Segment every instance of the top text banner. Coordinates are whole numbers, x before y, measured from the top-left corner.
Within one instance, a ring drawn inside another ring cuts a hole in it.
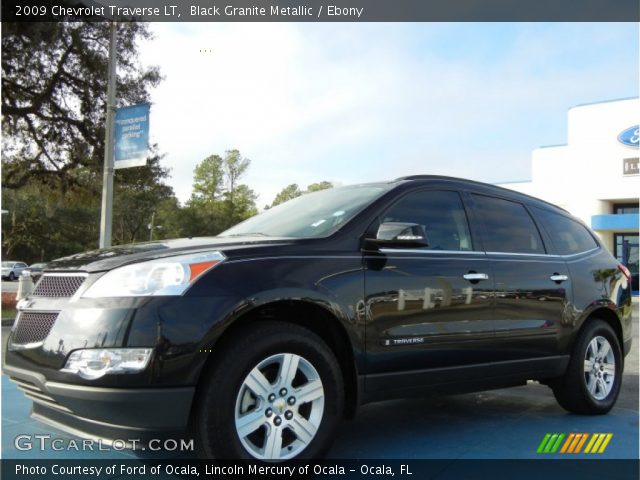
[[[2,0],[2,21],[22,21],[111,20],[124,21],[137,20],[151,22],[390,22],[486,21],[541,21],[640,22],[640,2],[636,0],[328,0],[281,0],[85,0]]]

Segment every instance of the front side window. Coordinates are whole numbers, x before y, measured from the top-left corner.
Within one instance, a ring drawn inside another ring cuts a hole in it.
[[[465,251],[472,251],[472,242],[466,215],[459,193],[451,191],[438,191],[426,190],[408,194],[391,207],[380,219],[380,223],[391,222],[414,223],[422,226],[425,230],[429,246],[425,249],[432,250]]]
[[[578,222],[559,214],[543,209],[537,207],[533,207],[534,214],[540,221],[549,235],[559,255],[567,255],[579,253],[594,249],[598,246],[595,240],[585,227]]]
[[[545,251],[540,234],[530,215],[522,204],[508,200],[482,195],[472,194],[478,210],[478,217],[484,225],[484,234],[483,238],[485,250],[489,252],[497,252],[531,254],[544,254]]]

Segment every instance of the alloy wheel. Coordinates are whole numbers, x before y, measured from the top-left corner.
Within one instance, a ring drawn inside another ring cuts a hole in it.
[[[319,374],[312,364],[301,356],[290,353],[280,353],[264,359],[249,372],[238,391],[235,408],[235,428],[240,441],[249,454],[257,459],[272,461],[285,460],[297,456],[311,443],[321,425],[324,409],[324,388]]]
[[[603,400],[609,395],[614,385],[616,370],[615,358],[613,350],[608,340],[601,336],[595,336],[589,343],[586,350],[584,362],[584,377],[586,386],[589,393],[595,400]]]

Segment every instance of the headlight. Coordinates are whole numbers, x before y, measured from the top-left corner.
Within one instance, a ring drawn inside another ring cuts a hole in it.
[[[152,348],[115,348],[113,349],[93,349],[77,350],[71,353],[62,371],[77,374],[83,378],[93,380],[101,377],[106,374],[125,373],[134,373],[143,370],[147,365],[151,356]]]
[[[192,283],[199,276],[224,260],[224,255],[219,252],[200,253],[170,257],[120,267],[110,271],[101,277],[85,291],[82,297],[93,298],[164,295],[181,295]]]

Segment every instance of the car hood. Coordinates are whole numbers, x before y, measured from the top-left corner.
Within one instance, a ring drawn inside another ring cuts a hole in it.
[[[54,260],[47,265],[45,272],[78,270],[93,272],[105,271],[128,264],[143,261],[183,254],[215,250],[236,249],[240,247],[256,247],[277,244],[289,243],[294,240],[287,238],[249,236],[247,237],[202,237],[166,240],[125,245],[85,252]]]

